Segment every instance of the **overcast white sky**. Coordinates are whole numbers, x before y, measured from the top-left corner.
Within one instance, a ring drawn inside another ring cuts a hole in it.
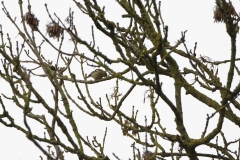
[[[165,24],[169,26],[169,40],[173,45],[180,37],[182,31],[188,30],[186,40],[189,48],[193,48],[195,42],[198,42],[197,54],[206,55],[215,60],[223,60],[228,59],[230,48],[229,38],[225,30],[225,25],[214,23],[213,16],[213,11],[215,4],[214,0],[162,0],[162,14]],[[96,118],[90,120],[80,113],[75,117],[79,119],[79,129],[86,131],[82,134],[88,135],[90,139],[96,135],[101,143],[105,131],[105,127],[108,127],[108,134],[106,142],[106,152],[108,156],[112,158],[112,153],[116,153],[122,160],[132,158],[132,149],[130,146],[133,141],[126,137],[122,137],[122,133],[120,127],[111,122],[104,123]],[[25,137],[22,133],[12,128],[7,128],[0,124],[0,160],[24,160],[41,159],[38,157],[44,155],[30,142]],[[32,10],[40,20],[40,28],[45,34],[45,24],[50,22],[44,6],[46,2],[51,13],[55,12],[63,21],[68,14],[70,6],[74,12],[75,20],[79,27],[78,32],[80,36],[91,40],[91,21],[78,10],[73,2],[68,0],[47,0],[35,1],[31,0]],[[184,107],[185,117],[184,121],[192,138],[199,138],[204,128],[206,116],[206,113],[213,114],[213,110],[209,109],[203,105],[196,102],[189,96],[185,96],[183,101]],[[149,114],[144,109],[147,104],[142,104],[143,92],[147,88],[140,88],[135,91],[135,97],[133,96],[125,102],[126,106],[131,107],[134,105],[141,108],[138,116],[142,118],[142,123],[144,120],[144,116]],[[120,22],[120,26],[125,24],[120,15],[122,11],[116,4],[115,0],[108,1],[101,5],[106,5],[106,17],[116,22]],[[172,119],[172,113],[167,107],[163,105],[160,113],[162,122],[169,132],[175,132],[175,126]],[[0,18],[4,34],[9,33],[14,43],[17,40],[18,36],[16,30],[3,13],[4,12],[0,12]],[[103,82],[94,86],[90,86],[91,89],[96,88],[100,92],[95,92],[93,96],[97,99],[100,95],[104,97],[106,93],[110,93],[115,83],[115,79],[110,82]],[[229,141],[239,138],[239,128],[226,121],[223,126],[224,132]],[[17,20],[20,24],[20,14],[18,5],[18,1],[9,1],[5,0],[4,3],[12,17],[17,17]],[[108,40],[104,39],[101,34],[96,33],[96,42],[103,52],[114,52],[113,48],[109,46],[108,42],[112,43]],[[0,78],[0,92],[5,94],[11,97],[11,93],[5,83]],[[22,112],[13,110],[13,104],[8,103],[8,107],[18,118],[16,119],[20,122],[23,116]],[[219,68],[219,74],[222,78],[226,78],[226,65]],[[46,96],[51,98],[51,88],[39,88]],[[169,97],[173,93],[170,86],[164,84],[163,88]],[[36,126],[32,126],[34,131],[39,131],[39,135],[43,135],[44,131]],[[73,49],[70,44],[71,42],[66,41],[69,45],[65,45],[67,51],[71,53]],[[45,82],[36,79],[33,83],[40,86]],[[235,0],[233,4],[239,12],[239,1]],[[77,158],[67,154],[65,158],[75,160]],[[209,126],[215,127],[216,121],[212,120]],[[27,1],[24,0],[24,10],[27,11]],[[128,86],[120,86],[123,92]],[[212,97],[217,97],[218,95],[207,93]],[[88,73],[93,69],[89,68],[85,71]],[[51,52],[45,57],[51,57]],[[239,80],[235,80],[237,84]],[[223,82],[227,81],[223,79]],[[178,149],[176,145],[175,149]]]

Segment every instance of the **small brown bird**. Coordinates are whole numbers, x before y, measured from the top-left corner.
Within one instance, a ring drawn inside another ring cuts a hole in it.
[[[88,75],[87,78],[91,77],[95,79],[96,80],[102,79],[103,77],[107,77],[107,73],[104,71],[100,69],[97,69],[95,70]]]

